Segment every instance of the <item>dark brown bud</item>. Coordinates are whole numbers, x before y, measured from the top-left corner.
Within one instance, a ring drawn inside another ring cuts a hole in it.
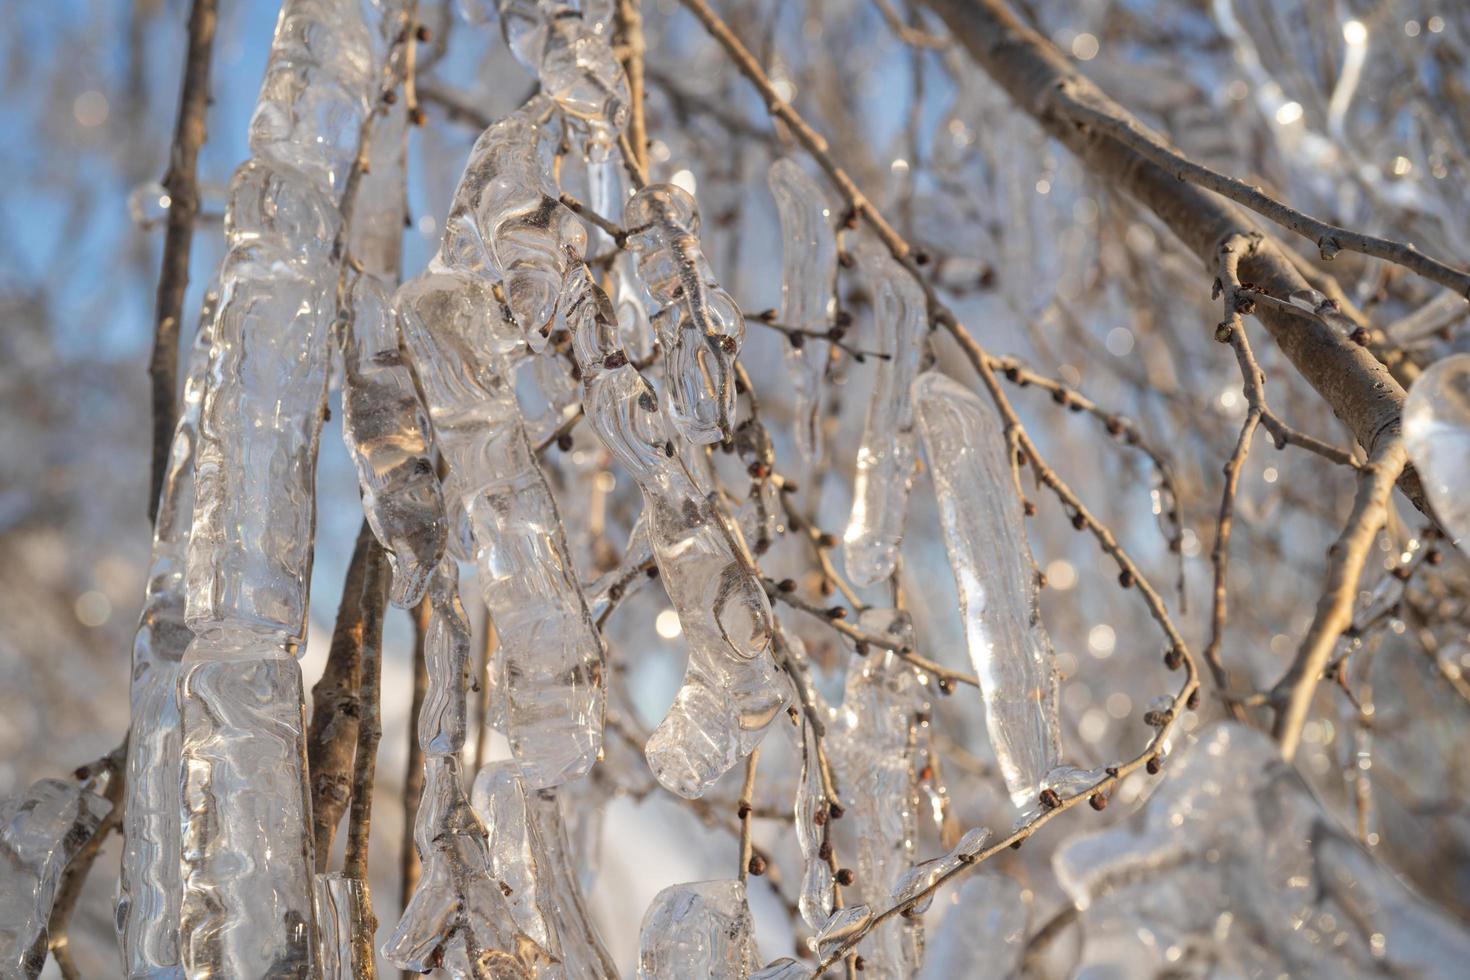
[[[792,578],[787,578],[780,581],[777,585],[778,591],[789,594],[795,591],[796,587],[796,583]]]
[[[1029,500],[1023,501],[1023,513],[1028,517],[1035,516],[1037,509],[1035,504]]]
[[[1100,812],[1106,809],[1108,802],[1107,796],[1101,793],[1093,793],[1089,799],[1089,805],[1096,811]]]
[[[416,39],[422,43],[426,43],[432,39],[432,32],[428,26],[420,24],[416,27],[415,34]]]
[[[1182,664],[1183,656],[1181,651],[1176,647],[1172,647],[1164,654],[1164,662],[1166,667],[1170,670],[1177,670]]]
[[[855,878],[854,872],[849,868],[843,868],[838,870],[835,877],[838,884],[844,886],[850,886],[853,882]]]
[[[1052,810],[1061,806],[1062,801],[1060,797],[1054,789],[1049,787],[1042,790],[1039,796],[1039,802],[1046,810]]]
[[[1129,570],[1124,569],[1119,575],[1118,579],[1120,586],[1126,589],[1132,587],[1135,583],[1135,579],[1133,573]]]
[[[754,876],[760,876],[764,874],[767,868],[767,863],[765,858],[758,854],[754,854],[750,859],[747,867],[750,874]]]
[[[1147,762],[1145,766],[1146,772],[1150,775],[1157,775],[1161,770],[1162,766],[1162,762],[1159,756],[1153,756]]]
[[[563,433],[557,437],[556,444],[559,450],[564,452],[570,450],[573,445],[573,440],[570,434]]]

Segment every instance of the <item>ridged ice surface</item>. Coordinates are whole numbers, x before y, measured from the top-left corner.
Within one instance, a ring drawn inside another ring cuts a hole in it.
[[[629,234],[628,245],[638,256],[638,274],[658,309],[652,319],[665,355],[671,392],[672,421],[687,441],[699,445],[720,441],[732,428],[735,409],[734,363],[744,337],[745,321],[733,298],[720,287],[700,247],[698,207],[692,195],[672,184],[650,184],[638,191],[626,206],[623,223]]]
[[[362,880],[334,872],[315,875],[315,882],[320,948],[320,976],[325,980],[355,980],[360,974],[356,969],[353,939],[353,922],[360,917],[364,904],[365,885]]]
[[[586,127],[595,141],[606,144],[614,142],[625,121],[629,99],[624,73],[610,46],[610,33],[605,27],[610,5],[604,2],[569,2],[565,0],[497,0],[503,36],[518,60],[539,79],[541,90],[553,99],[562,113]]]
[[[1406,888],[1391,869],[1380,864],[1326,813],[1298,774],[1280,760],[1278,748],[1263,734],[1224,722],[1199,733],[1198,741],[1168,765],[1166,780],[1147,803],[1141,820],[1071,840],[1052,860],[1058,881],[1082,912],[1079,922],[1084,939],[1081,973],[1100,976],[1194,975],[1233,976],[1459,976],[1470,953],[1470,934]]]
[[[846,896],[849,903],[887,908],[894,885],[912,867],[919,808],[916,767],[920,715],[930,709],[924,688],[913,668],[893,653],[875,650],[848,672],[843,701],[828,728],[827,746],[847,814],[842,829],[852,835],[847,859],[854,862],[856,880]],[[878,978],[908,978],[918,966],[922,951],[922,928],[919,920],[897,917],[872,930],[857,947],[866,962],[865,973]],[[875,608],[862,613],[859,623],[867,631],[913,643],[912,626],[904,613]]]
[[[130,694],[131,710],[123,818],[123,847],[116,920],[127,977],[179,976],[178,928],[180,893],[179,863],[181,730],[177,698],[178,666],[193,635],[185,623],[185,557],[192,515],[194,450],[218,292],[213,285],[206,290],[160,496],[149,571],[142,610],[133,643]]]
[[[38,976],[47,956],[47,928],[58,884],[69,861],[91,838],[112,807],[107,801],[78,783],[45,778],[0,803],[0,977],[31,978]]]
[[[772,629],[769,601],[753,570],[737,556],[733,530],[727,529],[676,454],[655,391],[628,361],[621,345],[619,328],[607,297],[582,267],[568,280],[567,320],[584,386],[584,415],[604,446],[638,483],[644,498],[643,523],[660,571],[660,579],[678,614],[690,653],[684,682],[669,713],[651,736],[646,749],[650,767],[661,784],[684,797],[696,797],[752,750],[786,702],[786,691],[769,651]]]
[[[1061,751],[1053,648],[1039,613],[1037,580],[1019,498],[1015,495],[1002,430],[992,411],[973,392],[933,370],[922,375],[913,386],[913,399],[934,484],[946,549],[957,587],[969,654],[980,685],[992,749],[1013,802],[1020,808],[1034,803],[1049,774],[1060,765]]]
[[[645,913],[640,930],[638,977],[642,980],[687,980],[694,977],[745,978],[760,965],[744,884],[737,880],[717,880],[673,885],[658,893]]]
[[[829,801],[824,791],[817,752],[818,748],[816,730],[804,714],[800,723],[802,745],[801,768],[794,806],[794,820],[796,836],[803,860],[803,874],[797,905],[804,921],[813,929],[820,928],[832,913],[834,876],[828,861],[821,856],[821,847],[827,835]]]
[[[513,319],[534,351],[542,349],[552,326],[570,249],[578,257],[585,251],[586,229],[559,200],[544,153],[543,140],[555,106],[545,95],[537,95],[518,110],[492,124],[475,142],[451,205],[442,255],[446,264],[467,268],[479,265],[500,281]]]
[[[405,344],[414,360],[439,448],[449,468],[447,495],[465,515],[473,536],[480,589],[498,631],[505,672],[506,735],[530,785],[539,788],[557,785],[586,773],[600,752],[604,706],[603,649],[575,575],[556,505],[526,436],[505,354],[515,347],[514,334],[483,281],[475,275],[431,266],[431,270],[401,287],[397,299]]]
[[[510,890],[509,899],[516,925],[559,961],[553,973],[568,980],[601,980],[619,975],[597,932],[575,874],[575,860],[571,854],[557,790],[528,790],[513,761],[485,765],[476,776],[471,799],[489,834],[492,874]]]
[[[311,977],[314,969],[313,894],[309,796],[303,780],[305,745],[300,669],[292,657],[257,657],[186,664],[180,683],[183,732],[183,830],[181,856],[184,890],[179,935],[182,962],[188,977]]]
[[[649,301],[642,283],[637,276],[635,256],[625,250],[618,250],[608,271],[610,282],[609,294],[613,304],[626,353],[634,361],[642,362],[652,355],[656,340],[649,314]],[[621,215],[628,199],[623,178],[623,164],[617,152],[604,154],[593,151],[586,155],[589,203],[594,211],[603,215]],[[611,240],[604,233],[594,232],[607,246],[611,248]],[[601,248],[594,248],[588,254],[600,254]]]
[[[873,360],[874,382],[857,457],[852,507],[844,538],[844,561],[849,578],[855,585],[868,586],[892,575],[899,555],[917,454],[911,386],[918,371],[927,320],[927,308],[923,292],[910,274],[875,242],[864,240],[857,248],[858,268],[873,292],[877,350],[890,356]]]
[[[785,157],[772,163],[767,178],[778,211],[782,235],[782,298],[781,322],[790,327],[823,333],[831,326],[830,316],[835,303],[837,249],[831,214],[824,191],[795,161]],[[808,462],[819,460],[822,450],[822,435],[820,423],[821,388],[829,353],[827,342],[815,337],[804,337],[800,346],[789,345],[785,356],[793,388],[795,442],[800,453]]]
[[[1461,549],[1470,553],[1470,354],[1461,353],[1442,359],[1423,372],[1410,388],[1403,411],[1403,430],[1406,447],[1422,482],[1435,516],[1449,536]]]

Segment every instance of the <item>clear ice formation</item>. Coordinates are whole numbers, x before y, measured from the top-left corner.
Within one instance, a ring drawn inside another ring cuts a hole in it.
[[[1009,877],[999,874],[973,874],[958,887],[955,902],[946,902],[947,910],[941,920],[929,930],[931,937],[926,946],[924,966],[918,975],[921,980],[949,980],[960,976],[970,980],[1005,980],[1022,975],[1020,970],[1027,943],[1028,908],[1020,885]]]
[[[476,775],[471,799],[491,838],[491,873],[510,890],[509,898],[516,925],[558,961],[552,972],[564,980],[604,980],[619,975],[597,932],[575,874],[575,868],[557,790],[528,790],[515,764],[507,761],[487,765]]]
[[[457,565],[446,558],[436,570],[429,587],[430,619],[424,646],[428,684],[417,735],[425,756],[425,788],[415,821],[415,844],[423,864],[420,879],[396,929],[383,948],[383,955],[401,969],[422,972],[441,966],[454,978],[528,977],[545,957],[544,947],[517,930],[505,893],[492,871],[486,831],[462,790],[459,759],[466,733],[466,676],[471,632],[457,593]]]
[[[737,880],[717,880],[672,885],[660,892],[645,913],[640,930],[638,977],[642,980],[686,980],[697,977],[744,978],[760,964],[744,884]]]
[[[314,476],[328,380],[338,263],[332,254],[341,219],[335,200],[355,156],[375,85],[375,39],[358,0],[287,0],[280,13],[250,132],[251,157],[232,178],[225,225],[228,250],[219,272],[220,292],[196,447],[194,511],[186,574],[186,620],[193,633],[179,681],[182,757],[180,952],[189,976],[309,976],[315,967],[312,863],[300,671],[290,654],[304,637],[315,522]]]
[[[735,409],[734,363],[745,334],[744,318],[732,297],[720,287],[700,247],[698,207],[692,195],[672,184],[649,184],[636,193],[623,212],[628,246],[636,253],[638,274],[658,309],[652,319],[667,361],[673,424],[690,443],[703,445],[720,441],[731,431]]]
[[[305,782],[305,725],[300,670],[295,658],[276,656],[277,646],[267,640],[258,648],[241,647],[239,659],[187,662],[179,687],[183,740],[181,872],[183,891],[179,937],[182,965],[188,977],[309,977],[314,975],[312,847],[309,792]]]
[[[31,978],[38,976],[47,956],[47,928],[57,887],[69,862],[93,836],[112,805],[81,782],[44,779],[0,803],[0,943],[0,977]]]
[[[980,685],[991,745],[1013,803],[1020,809],[1035,804],[1041,789],[1060,774],[1061,747],[1053,650],[1039,611],[1037,581],[1020,501],[1015,492],[1004,439],[993,412],[971,391],[936,371],[922,374],[913,385],[913,400],[934,484],[946,549],[958,590],[968,649]]]
[[[552,787],[586,774],[600,754],[605,699],[603,648],[574,571],[557,507],[524,431],[509,358],[521,342],[495,300],[489,282],[473,272],[449,268],[436,260],[426,272],[400,287],[396,300],[405,344],[413,359],[439,448],[448,466],[447,495],[452,510],[463,513],[472,533],[480,590],[496,625],[505,672],[506,734],[532,788]]]
[[[946,875],[956,870],[984,848],[992,833],[986,828],[975,828],[966,832],[952,849],[943,856],[925,861],[913,866],[896,880],[891,895],[894,904],[908,901],[918,896]],[[921,914],[927,911],[933,899],[932,894],[917,900],[911,907],[914,913]]]
[[[824,190],[792,159],[782,158],[772,162],[767,179],[780,217],[783,245],[781,322],[791,327],[821,334],[829,329],[834,306],[838,251],[830,212]],[[795,441],[802,458],[811,463],[821,459],[822,437],[820,421],[821,387],[828,359],[828,343],[816,337],[806,336],[799,346],[788,345],[786,360],[793,387]]]
[[[1422,482],[1434,514],[1447,534],[1462,551],[1470,555],[1470,354],[1460,353],[1442,359],[1423,372],[1410,388],[1403,410],[1403,430],[1406,447]]]
[[[123,818],[123,845],[116,922],[127,977],[181,977],[178,952],[180,820],[180,765],[181,739],[177,686],[180,663],[192,636],[185,622],[185,557],[192,514],[194,452],[218,295],[216,283],[206,289],[183,391],[182,404],[160,493],[149,572],[139,623],[134,637],[130,689],[131,710]]]
[[[802,745],[801,767],[794,807],[794,824],[799,847],[802,854],[804,871],[797,905],[804,921],[813,929],[821,928],[831,914],[834,902],[834,875],[829,863],[820,853],[828,831],[828,811],[830,804],[823,787],[817,752],[818,748],[816,730],[804,713],[800,721]]]
[[[655,391],[626,358],[611,303],[580,263],[567,283],[567,322],[584,384],[584,415],[602,443],[638,483],[644,498],[643,521],[664,586],[677,613],[690,650],[685,680],[670,710],[645,747],[650,767],[661,784],[683,797],[696,798],[757,745],[786,702],[786,691],[769,650],[772,631],[770,603],[754,571],[739,558],[733,537],[676,454]]]
[[[1275,745],[1260,732],[1222,722],[1207,729],[1169,766],[1167,778],[1148,802],[1141,820],[1072,839],[1057,852],[1053,862],[1058,881],[1080,910],[1083,936],[1081,972],[1086,975],[1343,976],[1457,976],[1470,956],[1470,932],[1423,901],[1336,825],[1298,774],[1281,761]]]
[[[874,650],[848,673],[843,701],[828,727],[827,748],[847,816],[841,823],[852,839],[844,843],[856,872],[856,879],[849,900],[878,909],[888,907],[893,887],[912,866],[919,811],[917,772],[919,716],[930,709],[924,686],[913,668],[892,652]],[[922,926],[918,919],[898,917],[871,931],[858,947],[874,977],[909,977],[917,968],[922,952]],[[870,609],[860,615],[859,626],[872,633],[892,635],[912,645],[912,626],[906,614],[888,609]]]
[[[323,980],[353,980],[360,975],[359,966],[355,961],[355,946],[353,942],[353,922],[358,919],[364,904],[364,884],[361,879],[347,876],[339,872],[316,874],[315,880],[320,950],[319,970]]]
[[[648,310],[649,303],[643,286],[637,275],[635,256],[625,250],[618,250],[607,273],[611,283],[610,297],[615,310],[625,350],[631,360],[642,363],[652,356],[656,339]],[[590,152],[586,157],[589,203],[595,212],[602,215],[618,215],[623,213],[628,198],[623,181],[623,165],[620,158],[610,153],[599,157]],[[611,241],[605,233],[599,231],[594,233],[611,248]]]
[[[590,140],[607,147],[614,143],[626,120],[629,98],[625,76],[610,46],[609,32],[602,28],[609,18],[611,5],[604,0],[497,0],[503,37],[518,61],[539,79],[541,90],[554,100],[559,110],[588,131]]]
[[[751,974],[749,980],[810,980],[813,974],[812,969],[789,957],[783,957],[772,962],[761,969]]]
[[[864,904],[858,904],[836,909],[822,928],[812,937],[808,938],[808,945],[819,957],[824,959],[836,951],[839,946],[858,933],[869,924],[873,916],[872,908]]]
[[[864,239],[857,247],[858,268],[873,290],[877,350],[890,357],[874,361],[874,382],[857,457],[852,507],[843,543],[845,568],[853,585],[871,586],[891,575],[897,563],[917,456],[911,387],[919,368],[927,320],[925,295],[913,277],[878,243]]]
[[[585,251],[586,229],[558,199],[558,191],[552,182],[543,140],[556,105],[546,95],[538,95],[514,112],[488,127],[474,143],[450,208],[441,255],[445,265],[468,269],[480,267],[501,283],[511,315],[534,352],[544,349],[556,315],[569,252],[579,256]]]

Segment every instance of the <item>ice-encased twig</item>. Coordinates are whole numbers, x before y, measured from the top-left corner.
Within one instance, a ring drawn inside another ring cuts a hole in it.
[[[603,444],[637,481],[644,498],[643,520],[660,572],[660,579],[677,612],[689,647],[688,671],[669,714],[657,728],[647,744],[648,763],[662,785],[684,797],[700,797],[714,781],[754,748],[786,702],[786,691],[769,651],[772,629],[770,604],[760,581],[735,552],[731,534],[676,455],[654,390],[628,361],[621,345],[618,326],[606,296],[580,264],[567,282],[567,321],[584,386],[584,415]]]
[[[822,853],[830,803],[824,790],[818,755],[817,732],[809,719],[803,713],[800,723],[802,745],[801,768],[794,806],[794,823],[804,868],[797,906],[805,922],[814,929],[825,923],[832,912],[834,901],[833,887],[834,877],[831,865]]]
[[[307,976],[314,970],[313,890],[299,669],[289,655],[304,636],[315,524],[314,476],[324,411],[339,265],[333,250],[341,219],[335,199],[355,158],[372,94],[375,48],[363,6],[354,0],[287,0],[281,11],[250,132],[251,158],[235,174],[226,211],[227,254],[220,271],[221,300],[213,331],[208,384],[201,411],[195,470],[195,505],[187,568],[187,621],[194,634],[179,683],[183,759],[180,951],[189,976]]]
[[[849,579],[857,586],[873,585],[892,574],[898,558],[917,455],[911,387],[920,364],[922,340],[926,332],[927,308],[923,292],[910,274],[875,242],[864,240],[857,248],[858,267],[873,292],[877,350],[888,358],[877,360],[874,369],[874,388],[868,404],[862,439],[859,445],[853,491],[853,504],[844,537],[844,560]]]
[[[782,322],[791,327],[821,335],[827,331],[835,301],[837,246],[824,190],[791,159],[783,158],[772,162],[767,179],[777,207],[782,231]],[[793,386],[795,443],[801,456],[810,463],[819,460],[822,452],[822,435],[819,416],[822,382],[828,359],[828,344],[818,337],[804,336],[799,346],[789,344],[785,357]]]
[[[875,651],[848,673],[843,702],[828,727],[826,746],[848,816],[843,829],[852,832],[856,871],[855,894],[850,900],[877,909],[887,907],[894,884],[912,867],[919,805],[916,768],[919,717],[930,709],[924,687],[911,666],[891,651]],[[857,947],[875,978],[909,978],[919,965],[923,943],[921,922],[900,916],[871,931]],[[858,625],[874,635],[890,635],[913,648],[913,628],[906,614],[889,609],[870,609],[861,614]]]
[[[653,354],[655,340],[644,289],[636,274],[634,256],[625,250],[619,250],[612,260],[607,273],[611,283],[610,293],[626,352],[633,361],[643,362]],[[589,202],[594,212],[604,215],[617,215],[623,212],[628,197],[623,180],[623,163],[617,155],[609,154],[597,157],[590,153],[586,156]],[[610,236],[595,230],[593,236],[600,236],[611,246]]]
[[[557,508],[524,431],[506,356],[520,343],[482,278],[435,264],[424,274],[401,287],[396,300],[406,346],[414,360],[439,447],[448,466],[448,496],[465,513],[473,535],[480,588],[498,631],[505,670],[506,735],[530,785],[541,789],[579,777],[593,765],[600,751],[605,700],[603,649],[572,566]]]
[[[177,697],[178,667],[192,636],[185,622],[184,563],[192,516],[194,451],[218,295],[217,283],[206,289],[168,462],[160,492],[148,579],[132,652],[129,731],[123,824],[123,847],[115,918],[127,977],[181,977],[178,948],[181,731]]]
[[[361,966],[356,961],[357,946],[353,941],[354,923],[362,918],[365,884],[361,879],[336,872],[316,874],[315,881],[320,952],[319,970],[323,980],[353,980],[362,975]]]
[[[491,871],[510,891],[510,903],[517,925],[556,958],[555,976],[569,980],[602,980],[619,975],[587,910],[569,847],[557,790],[527,790],[514,762],[499,762],[484,766],[476,776],[471,800],[491,836]]]
[[[627,117],[629,97],[624,73],[610,46],[610,33],[599,25],[606,20],[610,3],[563,0],[497,0],[503,36],[515,56],[541,82],[541,90],[553,99],[560,110],[588,130],[590,139],[607,147],[614,142]]]
[[[111,809],[109,802],[82,782],[44,779],[0,803],[0,923],[0,977],[33,978],[39,974],[47,956],[47,930],[57,886],[68,864],[80,849],[89,842]]]
[[[960,614],[964,623],[969,654],[979,680],[991,745],[1012,800],[1018,808],[1032,804],[1062,759],[1053,650],[1038,608],[1038,585],[1019,498],[1015,495],[1004,437],[992,410],[970,391],[939,372],[928,371],[914,381],[913,400],[934,485],[947,553],[958,589]]]
[[[700,247],[698,207],[692,195],[672,184],[650,184],[641,189],[628,203],[624,213],[628,247],[638,254],[637,272],[658,308],[652,319],[667,359],[673,422],[686,440],[700,446],[719,441],[731,431],[735,412],[734,362],[744,337],[745,320],[733,298],[720,287]]]
[[[445,265],[466,269],[482,268],[502,283],[506,302],[527,343],[537,352],[544,348],[556,313],[569,249],[580,257],[586,246],[586,229],[560,201],[544,154],[543,137],[556,106],[547,96],[539,95],[486,129],[474,143],[449,210],[441,256]]]
[[[383,955],[402,969],[424,972],[442,963],[454,977],[527,977],[545,952],[532,938],[518,933],[505,896],[491,869],[485,831],[461,789],[459,757],[466,733],[466,671],[469,659],[470,629],[458,596],[456,564],[446,557],[436,569],[429,586],[430,617],[424,647],[428,687],[420,714],[417,736],[425,755],[425,789],[415,821],[415,844],[424,866],[411,900],[393,934],[383,948]]]
[[[684,980],[695,977],[746,978],[759,964],[751,916],[747,905],[745,884],[737,880],[719,880],[671,885],[656,896],[646,912],[640,929],[638,977],[642,980]]]

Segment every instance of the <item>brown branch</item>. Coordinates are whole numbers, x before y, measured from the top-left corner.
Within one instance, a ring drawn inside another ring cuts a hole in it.
[[[746,759],[744,779],[737,807],[737,811],[740,824],[739,843],[739,861],[738,878],[743,884],[750,873],[762,874],[766,864],[762,859],[757,865],[753,861],[753,846],[751,834],[754,788],[761,746],[757,745]]]
[[[1213,265],[1219,243],[1233,235],[1260,236],[1259,244],[1241,264],[1241,276],[1269,295],[1283,297],[1310,287],[1274,241],[1261,233],[1244,214],[1209,191],[1181,180],[1097,126],[1080,126],[1066,110],[1075,101],[1108,106],[1122,119],[1132,119],[1089,82],[1053,44],[1017,21],[997,0],[927,0],[973,57],[1048,133],[1063,143],[1102,182],[1124,191],[1153,213],[1204,263]],[[1258,315],[1280,350],[1354,434],[1369,455],[1398,432],[1404,389],[1371,353],[1314,316],[1288,306],[1264,304]],[[1406,470],[1402,482],[1406,494],[1421,511],[1426,507],[1417,476]]]
[[[425,781],[423,750],[417,735],[422,708],[427,692],[427,672],[425,649],[430,611],[430,600],[426,596],[413,610],[414,632],[415,638],[413,660],[413,688],[408,727],[408,759],[403,792],[404,821],[400,844],[400,908],[406,908],[419,879],[421,865],[414,839],[416,816],[422,797]]]
[[[175,424],[179,337],[184,297],[188,286],[191,243],[200,201],[196,174],[199,149],[205,140],[211,55],[217,20],[216,0],[193,0],[188,26],[188,40],[178,113],[167,172],[162,181],[170,200],[156,300],[154,345],[149,366],[152,402],[152,441],[151,478],[148,508],[150,522],[156,520],[159,497],[172,445]]]
[[[646,48],[642,25],[641,0],[617,0],[614,37],[614,42],[622,53],[622,64],[627,79],[630,105],[626,135],[638,168],[646,173],[648,165],[644,91],[645,87],[644,59]]]
[[[1230,540],[1239,475],[1249,450],[1251,441],[1260,421],[1260,412],[1251,408],[1242,427],[1235,449],[1224,467],[1225,482],[1217,524],[1216,537],[1211,556],[1214,577],[1210,637],[1202,654],[1227,709],[1237,721],[1245,721],[1243,707],[1230,696],[1231,688],[1228,674],[1220,655],[1226,621],[1227,579]]]
[[[1326,589],[1319,600],[1312,623],[1292,665],[1271,691],[1270,702],[1275,711],[1273,734],[1280,743],[1283,756],[1290,761],[1298,746],[1315,692],[1336,643],[1351,623],[1361,574],[1378,533],[1387,521],[1392,488],[1407,464],[1407,452],[1399,437],[1382,444],[1361,470],[1354,505],[1341,535],[1330,549]]]

